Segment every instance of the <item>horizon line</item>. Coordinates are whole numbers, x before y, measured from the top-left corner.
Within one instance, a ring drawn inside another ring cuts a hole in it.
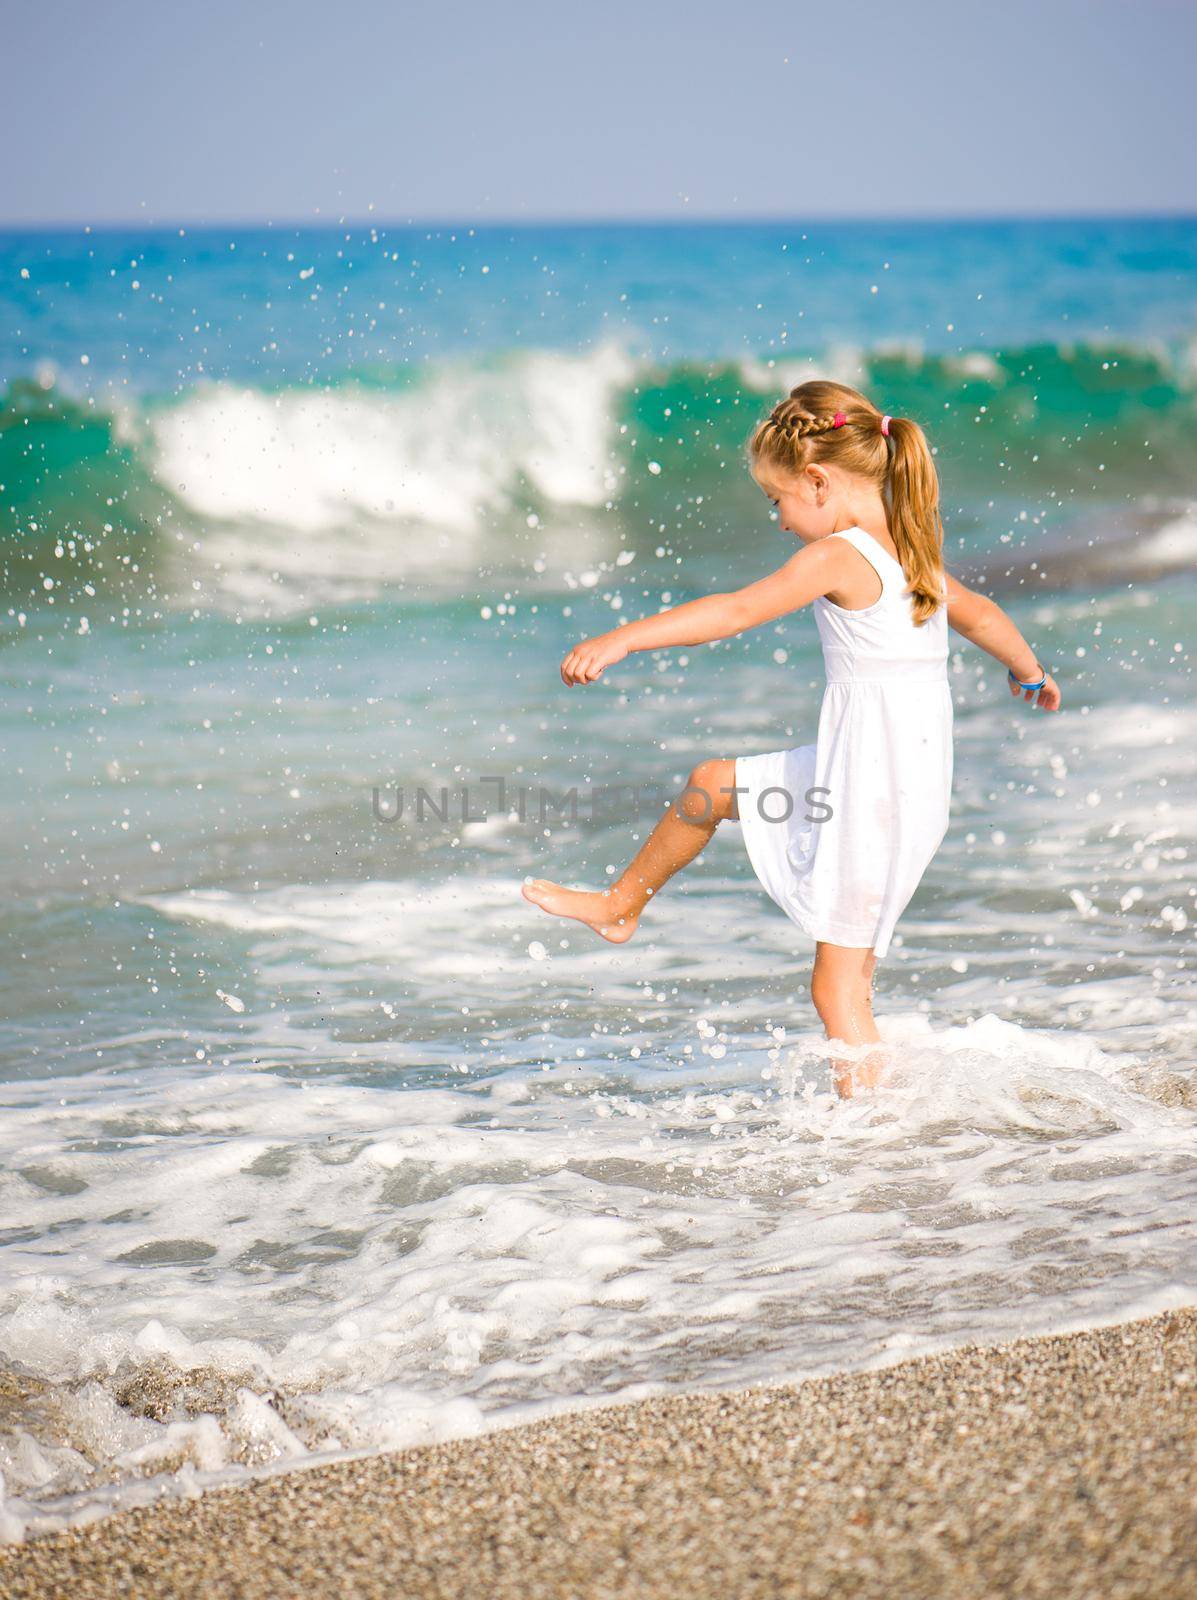
[[[108,218],[97,221],[33,219],[0,220],[0,235],[22,233],[75,233],[90,234],[141,230],[159,232],[183,230],[199,233],[240,227],[258,231],[340,228],[475,230],[623,227],[770,226],[980,223],[1123,222],[1197,221],[1197,210],[1096,210],[1056,211],[1044,209],[1035,211],[951,212],[826,212],[794,213],[614,214],[464,218],[460,216],[383,216],[372,212],[306,217],[249,216],[192,220],[184,218]]]

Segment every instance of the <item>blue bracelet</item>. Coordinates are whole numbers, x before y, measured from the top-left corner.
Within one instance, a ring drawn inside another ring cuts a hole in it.
[[[1008,669],[1008,677],[1011,683],[1016,684],[1020,689],[1032,691],[1040,689],[1046,684],[1048,674],[1044,671],[1041,678],[1038,682],[1026,683],[1016,678],[1012,671]]]

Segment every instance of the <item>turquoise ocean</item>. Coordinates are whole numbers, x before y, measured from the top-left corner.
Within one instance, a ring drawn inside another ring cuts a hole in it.
[[[0,234],[0,836],[6,891],[0,910],[0,1530],[7,1539],[253,1473],[481,1431],[552,1411],[689,1387],[727,1387],[886,1364],[922,1350],[1110,1322],[1197,1300],[1197,1020],[1193,966],[1197,716],[1191,676],[1197,540],[1197,219],[98,231]],[[878,973],[878,1014],[901,1062],[891,1089],[838,1102],[806,988],[811,948],[758,888],[732,825],[618,950],[523,903],[524,875],[605,883],[697,760],[809,742],[818,716],[822,666],[808,613],[709,647],[633,657],[583,692],[559,682],[567,646],[646,611],[763,576],[793,551],[743,465],[749,428],[795,382],[833,376],[923,424],[938,453],[949,567],[1005,604],[1063,687],[1065,711],[1051,718],[1009,699],[1000,667],[954,638],[956,765],[952,826]],[[613,785],[642,786],[644,810],[599,802]]]

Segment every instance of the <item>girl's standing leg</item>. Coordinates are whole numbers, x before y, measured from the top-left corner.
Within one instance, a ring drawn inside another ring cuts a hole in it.
[[[823,1023],[828,1040],[854,1046],[881,1042],[872,1013],[872,984],[876,961],[872,949],[845,947],[818,941],[811,981],[811,998]],[[887,1061],[885,1050],[880,1050],[853,1064],[845,1060],[833,1060],[837,1092],[844,1098],[852,1097],[855,1087],[877,1087]]]
[[[669,806],[629,866],[609,889],[593,892],[572,890],[547,880],[535,879],[523,884],[523,896],[550,913],[581,920],[610,942],[623,943],[635,932],[642,909],[675,873],[695,858],[707,844],[721,821],[738,818],[734,795],[735,765],[734,759],[711,759],[696,765],[681,796]]]

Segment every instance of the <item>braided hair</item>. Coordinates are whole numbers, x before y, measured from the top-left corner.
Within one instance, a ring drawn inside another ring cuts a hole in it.
[[[922,428],[911,419],[884,416],[861,392],[828,380],[812,380],[793,389],[754,430],[748,442],[749,458],[787,476],[798,476],[811,462],[830,463],[877,485],[886,506],[890,529],[907,580],[915,624],[922,625],[942,604],[943,562],[943,528],[939,508],[938,474]]]

